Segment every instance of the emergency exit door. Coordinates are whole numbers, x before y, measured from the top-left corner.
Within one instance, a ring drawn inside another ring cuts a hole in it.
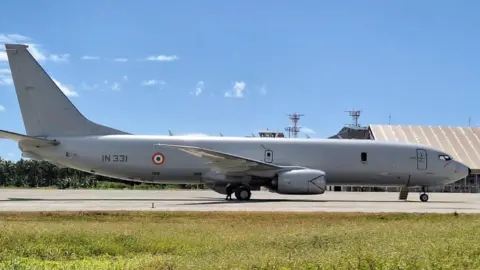
[[[426,170],[427,168],[427,153],[425,149],[417,149],[417,169],[422,170]]]

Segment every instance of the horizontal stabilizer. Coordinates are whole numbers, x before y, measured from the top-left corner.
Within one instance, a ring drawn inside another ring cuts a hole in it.
[[[239,156],[218,151],[209,149],[192,146],[179,145],[161,144],[155,144],[155,146],[160,147],[172,147],[198,157],[208,159],[210,165],[218,170],[226,173],[230,172],[261,171],[276,171],[284,169],[284,167],[271,164],[267,163],[257,160]]]
[[[46,146],[54,146],[59,144],[59,142],[55,140],[50,140],[34,137],[16,133],[8,131],[0,130],[0,138],[9,139],[10,139],[19,143],[25,144],[27,145],[39,147]]]

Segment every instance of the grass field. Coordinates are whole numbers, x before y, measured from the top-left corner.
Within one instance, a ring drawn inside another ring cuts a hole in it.
[[[317,214],[291,213],[207,213],[145,212],[141,213],[0,213],[0,269],[7,269],[313,269],[480,269],[480,215],[402,214],[345,214],[325,213]]]

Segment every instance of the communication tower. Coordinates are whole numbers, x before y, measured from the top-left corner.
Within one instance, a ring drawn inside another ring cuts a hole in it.
[[[286,127],[285,130],[288,131],[289,135],[289,137],[292,137],[297,138],[298,132],[300,131],[300,127],[298,127],[298,121],[299,121],[301,116],[305,116],[302,114],[293,113],[288,115],[289,118],[292,122],[292,126]]]
[[[359,123],[358,125],[358,120],[360,116],[361,112],[360,110],[349,110],[344,112],[348,112],[350,116],[351,116],[353,120],[353,124],[350,124],[346,126],[356,127],[360,127]]]

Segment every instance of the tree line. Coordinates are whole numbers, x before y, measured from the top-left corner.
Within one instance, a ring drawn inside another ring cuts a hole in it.
[[[0,156],[0,187],[42,188],[75,189],[81,188],[90,189],[117,188],[130,189],[159,189],[172,188],[185,189],[206,188],[202,185],[174,185],[152,184],[141,184],[123,180],[96,175],[69,168],[60,168],[55,165],[45,161],[41,161],[22,159],[16,162],[3,159]]]

